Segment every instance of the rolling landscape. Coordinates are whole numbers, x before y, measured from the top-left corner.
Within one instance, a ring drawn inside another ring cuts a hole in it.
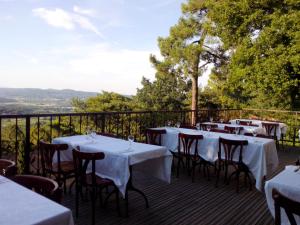
[[[24,88],[0,88],[0,114],[19,114],[40,113],[71,112],[72,110],[71,102],[72,98],[85,99],[92,96],[96,96],[98,94],[95,92],[90,92],[78,91],[67,89],[62,90],[50,89]]]

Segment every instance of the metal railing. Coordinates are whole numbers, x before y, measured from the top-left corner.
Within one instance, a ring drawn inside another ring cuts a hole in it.
[[[144,130],[149,127],[154,127],[165,126],[168,121],[173,121],[174,125],[177,121],[188,124],[191,122],[192,114],[195,113],[198,122],[207,121],[211,116],[216,120],[222,119],[227,120],[238,118],[257,118],[267,120],[280,120],[288,125],[288,129],[285,140],[294,146],[299,144],[298,131],[300,128],[300,112],[290,111],[263,110],[249,109],[227,109],[205,110],[207,109],[194,111],[190,110],[176,111],[150,111],[128,112],[108,112],[86,113],[65,113],[43,114],[13,115],[0,115],[0,158],[7,158],[15,160],[21,172],[28,173],[33,171],[39,174],[41,169],[40,162],[40,156],[39,141],[43,140],[51,142],[53,138],[61,136],[66,136],[86,133],[89,130],[96,130],[102,132],[112,133],[121,138],[125,138],[130,134],[134,135],[137,141],[145,141]]]

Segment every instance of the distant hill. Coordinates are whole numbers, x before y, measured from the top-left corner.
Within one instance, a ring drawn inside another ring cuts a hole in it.
[[[94,92],[90,92],[78,91],[67,89],[62,90],[50,89],[24,88],[0,88],[0,114],[29,113],[41,113],[64,112],[68,112],[72,111],[71,104],[71,98],[77,98],[84,99],[92,96],[96,96],[98,93]]]
[[[0,98],[16,99],[14,100],[21,99],[27,101],[42,101],[46,99],[52,99],[63,100],[70,99],[74,97],[82,98],[86,98],[91,96],[95,96],[98,94],[95,92],[90,92],[78,91],[67,89],[61,90],[51,89],[47,89],[25,88],[0,88]]]

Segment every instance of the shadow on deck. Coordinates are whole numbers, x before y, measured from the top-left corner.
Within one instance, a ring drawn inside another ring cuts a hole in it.
[[[196,178],[194,183],[191,182],[191,177],[187,176],[185,171],[181,171],[179,178],[176,178],[173,172],[171,184],[167,184],[153,178],[145,177],[138,172],[134,173],[133,178],[134,184],[146,194],[149,200],[150,208],[146,209],[143,198],[135,193],[129,193],[129,218],[118,217],[115,207],[115,201],[110,202],[106,209],[101,208],[99,202],[96,209],[96,224],[100,224],[104,225],[108,224],[112,225],[123,224],[133,225],[137,224],[142,225],[149,224],[153,225],[160,224],[180,225],[184,224],[195,225],[205,224],[232,225],[240,224],[247,225],[260,224],[265,225],[274,223],[273,219],[268,209],[264,193],[260,192],[254,188],[251,192],[242,185],[239,193],[235,193],[235,185],[234,181],[227,185],[220,183],[218,188],[215,188],[215,179],[213,176],[209,182],[202,174],[196,173]],[[75,217],[75,194],[67,194],[64,198],[63,204],[72,210],[74,215],[75,224],[80,225],[89,225],[91,222],[91,206],[90,202],[80,202],[80,208],[78,220]],[[284,165],[293,164],[300,154],[300,149],[290,148],[290,149],[278,152],[280,164],[276,172],[266,179],[268,179],[284,169]],[[124,210],[124,201],[121,201],[121,206]]]

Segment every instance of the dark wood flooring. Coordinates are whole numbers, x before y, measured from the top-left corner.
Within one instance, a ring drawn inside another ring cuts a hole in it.
[[[215,188],[215,179],[213,176],[209,182],[202,174],[197,173],[196,178],[194,183],[191,182],[191,177],[187,176],[185,171],[181,171],[179,178],[172,174],[172,184],[167,184],[151,177],[145,177],[136,171],[133,176],[134,184],[146,194],[149,201],[150,207],[146,209],[143,198],[134,192],[130,193],[129,198],[129,218],[119,217],[115,208],[115,202],[113,198],[109,203],[106,209],[101,208],[99,202],[96,211],[96,224],[109,225],[125,224],[132,225],[154,225],[158,224],[173,225],[208,225],[250,225],[259,224],[264,225],[273,224],[273,219],[268,209],[264,193],[257,190],[255,188],[251,191],[243,187],[243,182],[241,182],[240,194],[235,192],[235,183],[233,180],[228,186],[221,181],[218,188]],[[74,215],[75,224],[80,225],[87,225],[91,224],[91,205],[89,201],[80,201],[80,208],[78,220],[75,217],[74,204],[75,194],[65,194],[63,204],[72,210]],[[293,164],[300,154],[300,149],[291,148],[278,152],[280,165],[274,174],[266,178],[269,179],[283,169],[285,165]],[[124,215],[124,201],[121,201],[122,210]]]

